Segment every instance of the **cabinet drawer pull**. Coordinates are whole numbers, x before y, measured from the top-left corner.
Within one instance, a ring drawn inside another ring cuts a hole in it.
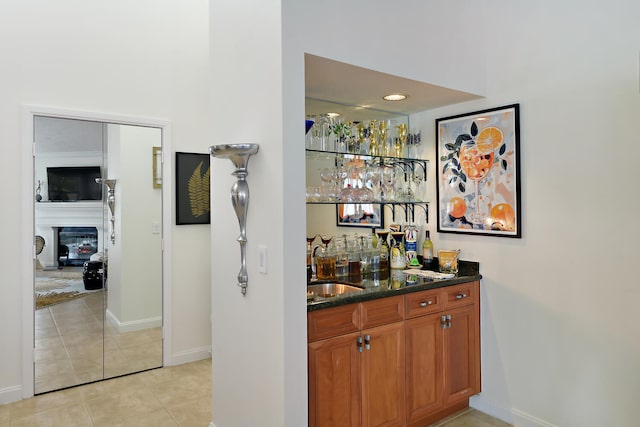
[[[365,335],[364,344],[365,342],[365,348],[368,350],[370,350],[370,335]]]
[[[362,352],[363,351],[363,347],[362,345],[363,341],[362,336],[359,336],[357,339],[357,346],[358,352]]]
[[[432,300],[428,300],[428,301],[425,302],[425,301],[420,302],[419,305],[421,307],[428,307],[426,306],[431,305],[433,304]]]
[[[467,294],[465,293],[460,293],[456,295],[456,299],[462,299],[467,297]]]

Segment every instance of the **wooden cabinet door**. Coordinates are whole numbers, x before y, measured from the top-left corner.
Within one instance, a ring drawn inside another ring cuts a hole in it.
[[[364,345],[362,373],[363,377],[362,394],[362,427],[382,427],[405,426],[405,363],[404,340],[404,322],[397,322],[361,331]]]
[[[324,427],[347,426],[359,427],[361,419],[361,366],[362,354],[358,350],[358,341],[359,333],[349,334],[310,343],[308,347],[309,411],[309,427]]]
[[[441,317],[441,313],[429,315],[410,319],[405,322],[406,368],[406,386],[407,424],[411,425],[426,418],[443,408],[444,369],[443,332]]]
[[[476,319],[476,304],[449,311],[445,314],[452,316],[448,321],[450,326],[445,329],[444,336],[445,406],[450,406],[480,391],[478,386],[479,382],[479,373],[477,364],[479,360],[479,340]]]

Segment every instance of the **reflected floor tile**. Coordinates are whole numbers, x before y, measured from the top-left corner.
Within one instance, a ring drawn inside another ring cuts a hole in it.
[[[98,335],[92,334],[89,335],[84,334],[80,335],[74,335],[62,336],[62,340],[65,346],[69,347],[78,346],[84,346],[85,348],[89,348],[93,347],[98,348],[102,348],[103,342],[102,337]]]
[[[47,327],[37,328],[34,331],[34,337],[37,341],[37,339],[48,338],[55,338],[59,337],[59,333],[57,328],[53,323],[51,327]]]
[[[35,372],[36,378],[40,378],[45,376],[49,376],[65,374],[73,374],[73,368],[69,359],[65,359],[63,360],[51,360],[42,362],[35,365]]]
[[[67,359],[68,355],[64,347],[61,343],[59,348],[45,350],[41,350],[36,348],[34,352],[34,359],[36,363],[46,362],[49,361],[60,360]]]
[[[60,350],[63,346],[63,342],[60,337],[56,336],[57,337],[41,338],[35,340],[35,348],[42,351],[49,350]]]
[[[35,382],[34,389],[35,393],[44,393],[60,389],[77,385],[78,383],[76,380],[75,374],[61,374],[63,375],[45,377],[36,381]]]

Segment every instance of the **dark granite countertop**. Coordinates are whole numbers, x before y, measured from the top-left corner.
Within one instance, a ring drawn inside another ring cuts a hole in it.
[[[431,279],[417,276],[409,277],[400,270],[392,270],[389,279],[382,280],[370,279],[366,279],[357,285],[364,286],[364,290],[360,292],[356,292],[337,296],[330,298],[315,297],[314,301],[307,302],[307,312],[313,311],[360,302],[438,288],[469,282],[482,279],[482,277],[479,271],[479,262],[461,260],[459,264],[459,272],[455,277],[447,279]],[[433,264],[437,266],[437,259]]]

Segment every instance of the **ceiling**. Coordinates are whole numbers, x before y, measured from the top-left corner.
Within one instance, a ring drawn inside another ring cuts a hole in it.
[[[305,80],[307,104],[307,114],[322,114],[325,107],[311,100],[323,100],[346,105],[363,107],[395,113],[404,114],[411,114],[435,108],[480,98],[480,96],[388,74],[312,55],[305,54]],[[389,93],[401,93],[409,96],[405,101],[386,101],[381,98]]]
[[[96,152],[102,152],[103,128],[103,124],[99,122],[43,116],[35,116],[34,121],[34,140],[37,154],[50,153],[83,152],[83,151]]]

